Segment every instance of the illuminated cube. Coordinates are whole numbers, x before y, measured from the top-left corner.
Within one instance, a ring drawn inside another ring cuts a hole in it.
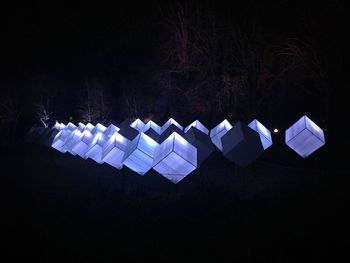
[[[107,141],[107,136],[102,133],[104,132],[98,132],[94,134],[93,133],[93,137],[92,141],[88,147],[88,149],[86,153],[85,158],[90,158],[97,162],[97,163],[101,164],[103,163],[102,152],[103,147]]]
[[[119,131],[120,129],[116,126],[112,124],[110,124],[105,131],[104,134],[109,138],[115,133]]]
[[[157,124],[154,122],[150,120],[151,121],[148,121],[146,125],[144,127],[144,132],[148,131],[149,129],[153,129],[156,133],[160,134],[161,132],[161,127]]]
[[[126,149],[123,159],[122,163],[129,168],[134,171],[142,175],[143,175],[152,168],[153,164],[154,155],[155,151],[159,144],[150,137],[143,133],[140,133],[134,140],[129,143]]]
[[[67,151],[73,155],[77,155],[76,154],[72,149],[81,139],[82,134],[78,127],[77,129],[72,132],[67,138],[62,146]]]
[[[123,157],[124,155],[127,147],[130,142],[131,141],[127,139],[117,132],[112,135],[104,145],[102,151],[102,156],[103,162],[107,163],[112,166],[120,170],[122,168],[123,164],[122,165]]]
[[[105,132],[107,128],[103,125],[99,123],[98,124],[97,123],[95,127],[94,125],[94,127],[91,131],[92,134],[94,135],[100,132],[103,133]]]
[[[211,128],[210,135],[211,139],[214,145],[221,151],[223,150],[223,145],[222,147],[221,139],[232,127],[232,126],[226,119],[223,121],[212,129]]]
[[[194,126],[193,126],[189,129],[188,129],[184,136],[185,139],[191,144],[197,148],[197,166],[198,166],[204,162],[214,150],[214,148],[213,144],[209,135],[199,130]]]
[[[294,124],[286,130],[285,137],[286,144],[303,158],[307,157],[315,151],[325,144],[325,139],[323,130],[312,121],[307,116],[303,116]]]
[[[197,149],[185,139],[181,136],[175,132],[167,138],[164,142],[162,142],[156,150],[153,165],[153,169],[174,183],[178,183],[180,181],[194,170],[196,169],[197,165]]]
[[[209,134],[209,130],[199,121],[197,120],[195,121],[186,127],[184,131],[185,133],[192,127],[194,127],[204,133],[208,135]]]
[[[264,151],[260,138],[259,134],[242,122],[237,122],[221,139],[223,148],[223,152],[224,156],[238,165],[244,167],[248,165],[258,158]]]
[[[91,144],[94,137],[89,130],[84,130],[86,131],[83,131],[80,138],[75,145],[71,148],[71,152],[85,159],[86,159],[86,154]]]
[[[66,142],[66,141],[72,133],[77,127],[73,124],[72,123],[68,123],[55,137],[51,145],[51,147],[63,153],[67,152],[67,149],[64,147],[63,146]]]
[[[143,132],[145,128],[145,123],[144,123],[139,119],[137,119],[131,123],[130,126],[135,129],[139,131],[139,132]]]
[[[272,145],[272,138],[271,133],[265,126],[261,124],[258,120],[254,119],[253,121],[248,124],[248,126],[254,130],[259,133],[260,139],[264,149],[265,150]]]

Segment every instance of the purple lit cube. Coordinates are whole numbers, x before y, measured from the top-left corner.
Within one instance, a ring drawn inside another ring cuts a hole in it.
[[[325,139],[323,130],[305,115],[299,119],[296,123],[286,130],[285,137],[286,144],[303,158],[307,157],[325,144]]]
[[[212,129],[211,128],[210,135],[211,139],[214,145],[221,151],[223,150],[222,142],[221,141],[221,137],[223,137],[232,127],[232,126],[226,119],[223,121]]]
[[[223,152],[224,156],[238,165],[244,167],[248,165],[260,156],[264,151],[260,138],[259,134],[242,122],[239,122],[233,126],[221,139],[223,147]]]
[[[185,139],[181,136],[175,132],[167,138],[164,142],[162,142],[156,150],[153,165],[153,169],[169,180],[176,184],[194,170],[196,169],[197,165],[197,149]]]

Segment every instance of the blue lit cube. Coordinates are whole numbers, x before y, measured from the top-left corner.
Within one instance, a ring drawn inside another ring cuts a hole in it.
[[[195,121],[186,127],[184,131],[185,133],[192,127],[194,127],[200,131],[208,135],[209,134],[209,130],[199,121],[197,120]]]
[[[73,155],[77,155],[76,154],[72,149],[75,145],[76,144],[80,141],[82,134],[81,132],[78,128],[72,132],[65,141],[63,145],[61,146],[67,151],[71,154]]]
[[[143,132],[145,128],[145,123],[139,119],[137,119],[131,123],[130,126],[135,129],[139,131],[139,132]]]
[[[144,132],[148,131],[149,129],[153,129],[156,133],[160,134],[161,132],[161,127],[157,124],[151,120],[149,121],[148,121],[146,125],[144,127]]]
[[[105,131],[104,134],[109,138],[115,133],[119,131],[120,129],[116,126],[112,124],[110,124]]]
[[[174,126],[176,126],[179,130],[183,131],[183,127],[176,121],[172,118],[170,118],[161,128],[161,133],[164,133],[169,127],[173,125]]]
[[[242,122],[239,122],[233,126],[221,139],[223,147],[223,153],[226,158],[232,161],[238,165],[244,167],[248,165],[258,158],[264,151],[260,138],[259,134]]]
[[[211,128],[210,135],[211,139],[214,145],[221,151],[223,150],[223,147],[221,141],[221,137],[223,137],[232,127],[232,126],[226,119],[223,121],[212,129]]]
[[[254,119],[253,121],[248,124],[248,126],[254,130],[259,133],[260,139],[264,149],[265,150],[271,146],[272,144],[272,138],[271,133],[265,126],[261,124],[258,120]]]
[[[68,123],[55,137],[52,143],[51,147],[63,153],[67,152],[67,149],[64,147],[62,146],[64,145],[71,134],[77,127],[73,124],[72,123]]]
[[[307,157],[315,151],[325,144],[325,139],[323,130],[312,121],[307,116],[303,116],[294,124],[286,130],[285,137],[286,144],[303,158]]]
[[[103,133],[105,132],[107,128],[103,125],[99,123],[98,124],[97,123],[95,127],[94,125],[94,127],[91,131],[91,132],[93,135],[99,133],[99,132]]]
[[[103,162],[107,163],[112,166],[120,170],[121,169],[123,165],[122,163],[125,152],[130,141],[126,138],[117,132],[112,135],[104,145],[102,151],[102,156]]]
[[[197,166],[198,166],[204,162],[214,150],[214,148],[213,144],[209,135],[199,130],[194,126],[193,126],[189,129],[188,129],[184,136],[185,139],[191,144],[197,148]]]
[[[156,150],[153,165],[153,169],[165,177],[169,180],[176,184],[189,174],[196,169],[197,165],[197,149],[185,139],[181,136],[175,132],[164,141],[159,146]]]
[[[104,135],[103,132],[98,132],[94,134],[93,133],[93,138],[91,143],[90,144],[86,153],[85,158],[90,158],[97,162],[97,163],[101,164],[103,163],[102,152],[103,147],[107,141],[107,136]]]
[[[155,151],[159,145],[159,144],[150,137],[144,134],[145,133],[140,133],[134,140],[129,143],[126,149],[123,159],[122,163],[129,168],[134,171],[141,175],[143,175],[152,168],[153,164],[154,157]]]
[[[86,131],[83,131],[80,138],[75,145],[71,148],[71,152],[74,154],[86,159],[86,154],[94,138],[94,137],[89,130],[84,130]]]

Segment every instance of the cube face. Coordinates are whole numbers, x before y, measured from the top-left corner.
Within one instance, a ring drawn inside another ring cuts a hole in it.
[[[77,154],[73,151],[72,150],[75,145],[81,140],[82,134],[79,129],[77,129],[71,133],[65,141],[62,147],[71,154],[74,155],[76,155]]]
[[[145,128],[145,123],[144,123],[139,119],[137,119],[131,123],[130,126],[135,129],[139,131],[139,132],[143,132]]]
[[[95,134],[93,134],[93,138],[90,144],[86,153],[85,158],[90,158],[99,163],[99,164],[103,163],[103,157],[102,159],[103,153],[103,146],[106,144],[107,140],[106,136],[102,133],[104,132],[98,132]]]
[[[91,144],[93,139],[93,135],[87,130],[85,130],[82,134],[82,135],[79,141],[72,147],[71,152],[74,154],[72,155],[77,155],[83,158],[85,158],[90,144]]]
[[[289,128],[286,131],[285,137],[286,143],[290,148],[296,152],[303,158],[305,158],[324,145],[325,143],[324,133],[322,129],[318,126],[306,116],[305,115]]]
[[[139,132],[138,130],[130,126],[127,121],[125,121],[119,126],[120,130],[117,132],[127,139],[131,141],[138,136]]]
[[[146,135],[150,137],[155,141],[158,143],[159,143],[160,139],[160,135],[153,129],[152,128],[148,129],[145,133]]]
[[[104,134],[109,138],[115,133],[119,131],[120,129],[116,126],[112,124],[110,124],[105,131]]]
[[[122,163],[125,152],[130,141],[118,133],[114,133],[108,140],[104,145],[102,151],[102,158],[103,162],[107,163],[112,166],[120,170],[123,166]]]
[[[185,133],[184,137],[188,142],[197,148],[197,166],[198,166],[204,162],[210,155],[214,150],[214,147],[210,138],[209,135],[206,134],[202,132],[194,127],[192,127]]]
[[[271,133],[265,126],[258,121],[258,120],[255,119],[251,122],[250,122],[248,126],[254,130],[259,133],[260,139],[264,149],[265,150],[271,146],[273,142],[272,143],[272,138]]]
[[[185,128],[184,132],[187,133],[188,130],[192,127],[194,127],[200,131],[208,135],[209,134],[209,130],[200,122],[197,120],[196,120]]]
[[[158,143],[148,136],[143,133],[141,133],[128,145],[124,155],[122,163],[129,168],[134,171],[142,175],[143,175],[152,168],[155,151],[159,145]]]
[[[177,183],[194,170],[196,169],[197,165],[197,149],[191,144],[178,134],[175,132],[167,138],[156,150],[153,165],[153,169],[174,183]]]
[[[98,133],[101,132],[101,133],[105,132],[107,128],[103,125],[99,123],[95,126],[94,127],[91,132],[93,135]]]
[[[68,123],[55,137],[51,145],[51,147],[63,153],[67,152],[67,150],[64,146],[64,145],[67,141],[67,140],[72,133],[77,127],[73,124],[72,123]]]
[[[161,127],[157,124],[154,122],[150,120],[151,121],[148,121],[144,128],[144,132],[146,132],[150,129],[152,129],[158,134],[162,133],[161,132]]]
[[[179,130],[183,131],[183,127],[176,121],[174,119],[170,118],[161,128],[161,133],[164,133],[169,127],[173,125],[174,126],[176,126]]]
[[[238,165],[244,167],[248,165],[258,158],[264,151],[260,138],[259,134],[246,125],[240,122],[239,122],[231,129],[221,138],[223,147],[223,153],[226,158],[232,161]]]
[[[164,129],[163,131],[159,137],[159,141],[160,143],[166,140],[172,133],[176,132],[178,134],[182,136],[184,135],[183,131],[179,127],[174,124],[170,124],[165,131]]]
[[[221,152],[223,149],[221,139],[232,127],[232,126],[226,119],[212,129],[210,132],[210,136],[213,143]]]

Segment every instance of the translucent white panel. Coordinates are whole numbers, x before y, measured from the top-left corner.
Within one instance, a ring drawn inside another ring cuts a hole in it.
[[[72,151],[72,149],[75,145],[77,143],[80,141],[82,134],[78,127],[77,129],[72,132],[64,142],[62,146],[64,148],[70,153],[74,155],[76,155],[76,153]]]
[[[144,128],[144,132],[151,128],[156,132],[159,134],[161,133],[161,127],[154,122],[152,121],[148,121]]]
[[[139,119],[137,119],[131,123],[130,126],[139,131],[139,132],[143,132],[145,128],[145,123]]]
[[[91,133],[94,134],[99,133],[97,132],[102,132],[102,133],[106,131],[104,130],[108,129],[103,125],[99,123],[92,129]]]
[[[130,142],[131,141],[127,139],[120,134],[118,133],[114,133],[108,140],[105,144],[102,150],[102,155],[103,161],[118,169],[122,169],[122,162],[124,154],[126,150],[127,146]]]
[[[93,138],[93,136],[90,131],[86,130],[82,133],[80,140],[71,148],[71,152],[74,154],[76,154],[81,157],[84,158],[86,158],[86,154],[88,150],[89,146],[92,142]]]
[[[119,131],[120,129],[116,126],[112,124],[110,124],[105,131],[104,134],[109,138],[115,133]]]
[[[156,149],[153,167],[156,171],[174,183],[177,183],[194,170],[196,169],[197,165],[197,149],[193,145],[189,143],[181,136],[175,132],[170,136]]]
[[[286,143],[289,147],[299,154],[301,157],[306,158],[312,153],[325,144],[324,131],[306,116],[304,116],[289,128],[286,131],[285,137]]]
[[[97,133],[93,135],[93,139],[87,150],[85,158],[90,158],[99,163],[103,163],[102,153],[103,147],[107,141],[107,137],[101,132],[97,132]]]
[[[128,167],[132,170],[142,175],[143,175],[152,168],[155,151],[159,144],[151,138],[143,133],[140,133],[127,147],[125,154],[123,158],[123,164]]]
[[[258,120],[255,119],[251,122],[250,122],[248,126],[254,130],[259,133],[260,139],[264,149],[265,150],[272,145],[272,138],[271,133],[265,126],[261,124]]]
[[[216,147],[222,151],[223,147],[222,148],[221,137],[224,136],[232,127],[232,126],[226,119],[223,121],[212,129],[211,128],[210,135],[211,139],[213,143]]]
[[[182,132],[183,128],[179,123],[174,120],[175,119],[170,118],[162,127],[161,129],[161,133],[162,133],[172,124],[176,126],[177,126]]]
[[[196,120],[185,128],[185,133],[192,127],[194,127],[201,131],[202,132],[208,135],[209,133],[209,131],[200,121]]]

